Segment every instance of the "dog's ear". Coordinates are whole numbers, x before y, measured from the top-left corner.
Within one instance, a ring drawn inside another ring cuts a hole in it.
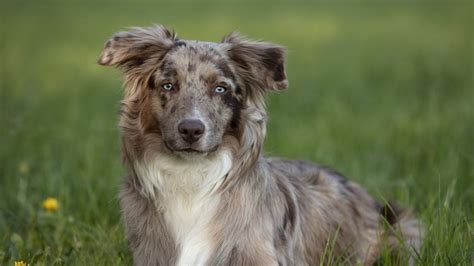
[[[130,31],[116,33],[113,37],[106,42],[103,50],[98,61],[100,65],[108,66],[115,65],[126,70],[131,68],[140,66],[146,62],[149,59],[159,58],[175,45],[177,38],[176,34],[172,31],[160,25],[154,25],[156,26],[145,28],[131,28]]]
[[[234,32],[223,38],[222,44],[226,44],[227,54],[236,67],[236,70],[241,77],[247,83],[262,89],[277,90],[282,90],[288,88],[288,82],[285,70],[285,49],[281,46],[270,43],[253,41],[247,39]]]

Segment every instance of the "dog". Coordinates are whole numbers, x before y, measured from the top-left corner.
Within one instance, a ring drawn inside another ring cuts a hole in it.
[[[117,33],[107,41],[98,61],[99,65],[119,67],[124,73],[124,97],[120,107],[121,148],[123,160],[128,169],[128,176],[119,195],[125,226],[135,265],[318,265],[337,261],[353,264],[371,265],[376,262],[382,250],[389,250],[394,253],[404,250],[419,250],[423,236],[423,226],[409,211],[392,204],[379,204],[362,188],[334,170],[305,161],[295,161],[279,158],[263,158],[262,151],[267,119],[264,98],[266,92],[286,89],[288,84],[285,68],[285,48],[271,43],[250,40],[237,33],[231,33],[218,43],[180,39],[174,32],[160,25],[132,29]]]

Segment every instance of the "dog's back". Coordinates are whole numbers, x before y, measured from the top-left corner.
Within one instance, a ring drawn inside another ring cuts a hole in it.
[[[408,251],[412,247],[419,248],[421,244],[423,229],[422,225],[412,216],[408,210],[404,210],[390,204],[381,204],[377,202],[363,189],[358,185],[350,181],[341,174],[329,168],[320,166],[307,161],[294,161],[278,158],[269,158],[268,163],[279,183],[285,183],[281,190],[288,202],[288,210],[292,209],[297,211],[288,212],[288,220],[299,225],[290,227],[301,231],[290,234],[291,230],[283,231],[282,239],[293,239],[299,258],[304,258],[304,264],[312,265],[332,262],[336,259],[341,262],[364,262],[364,264],[372,264],[378,257],[381,249],[391,249],[394,254],[402,250]]]

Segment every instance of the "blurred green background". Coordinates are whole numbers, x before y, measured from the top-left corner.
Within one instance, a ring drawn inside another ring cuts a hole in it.
[[[278,43],[288,47],[287,71],[290,83],[289,91],[268,95],[269,117],[266,154],[310,159],[337,169],[364,186],[378,199],[395,199],[413,208],[428,228],[427,240],[417,260],[424,265],[471,265],[474,254],[474,168],[473,1],[336,1],[332,2],[278,1],[167,1],[2,1],[0,5],[0,224],[0,265],[12,265],[14,261],[23,260],[31,264],[84,265],[108,265],[131,264],[131,258],[124,237],[116,195],[125,171],[120,161],[117,122],[118,103],[121,98],[120,71],[96,65],[96,61],[105,41],[115,32],[130,26],[147,26],[158,22],[175,29],[181,38],[218,41],[229,32],[237,30],[250,37]],[[42,200],[54,196],[59,202],[59,210],[51,213],[42,208]]]

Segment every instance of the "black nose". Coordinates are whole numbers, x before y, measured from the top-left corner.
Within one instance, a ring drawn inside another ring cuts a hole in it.
[[[204,124],[199,120],[195,119],[184,119],[178,126],[178,130],[180,134],[185,141],[189,143],[193,143],[197,141],[203,135],[205,128]]]

